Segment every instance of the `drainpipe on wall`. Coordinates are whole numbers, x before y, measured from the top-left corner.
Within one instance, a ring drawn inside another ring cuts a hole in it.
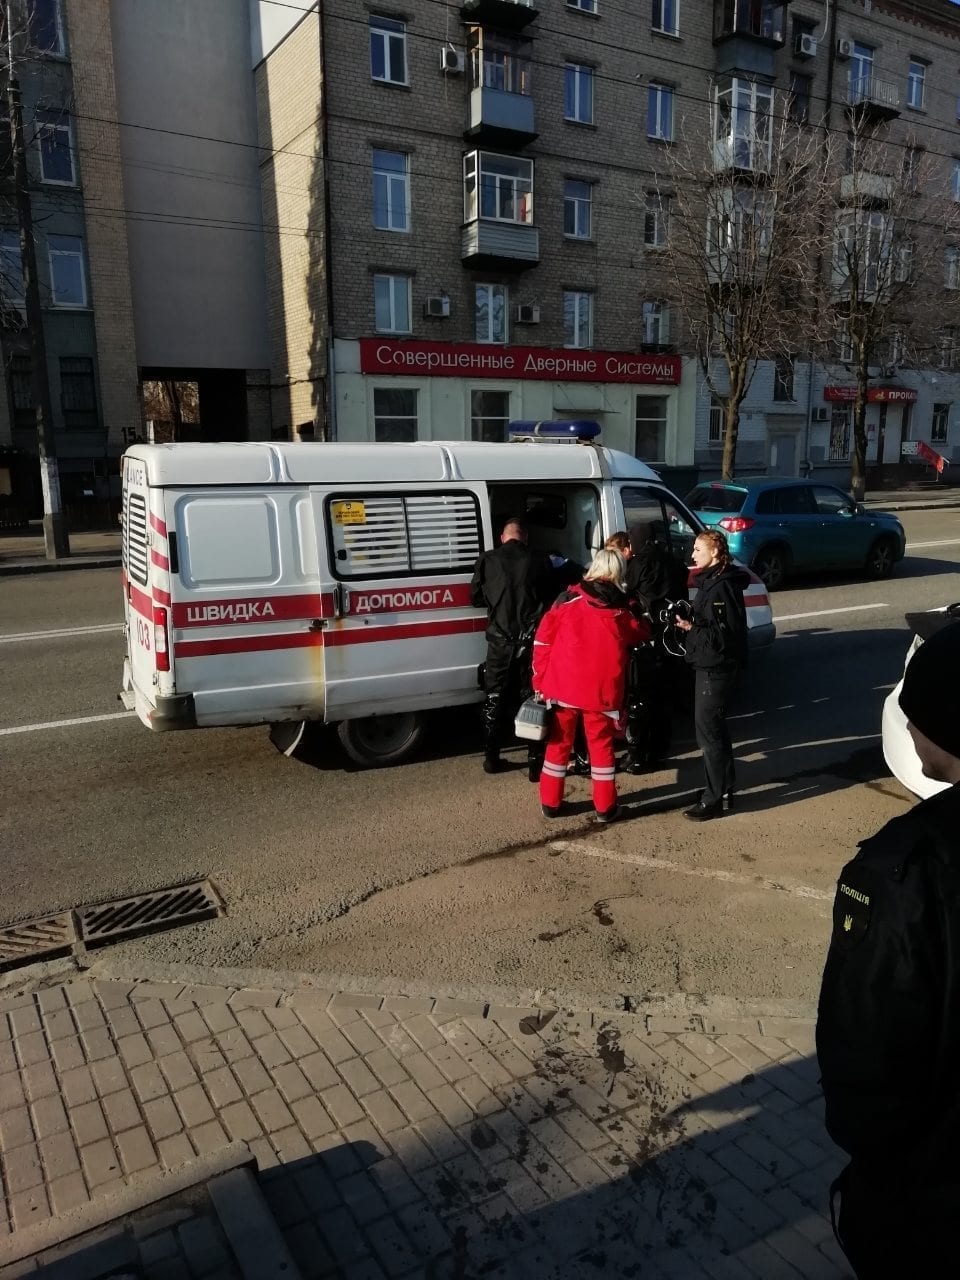
[[[326,357],[327,361],[326,378],[326,406],[327,428],[325,434],[328,440],[333,441],[337,439],[334,344],[334,293],[332,277],[332,203],[330,189],[329,139],[327,100],[328,96],[328,80],[327,76],[325,6],[321,1],[318,5],[320,36],[321,100],[320,105],[323,158],[324,212],[324,259],[326,282],[328,335]]]

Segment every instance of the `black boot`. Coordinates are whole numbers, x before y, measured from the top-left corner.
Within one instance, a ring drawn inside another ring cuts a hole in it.
[[[487,695],[483,710],[484,749],[483,770],[489,774],[500,772],[503,766],[500,757],[500,742],[499,731],[500,709],[500,699],[498,695]]]
[[[544,757],[544,752],[529,747],[527,756],[528,772],[528,780],[532,783],[539,783],[541,775]]]

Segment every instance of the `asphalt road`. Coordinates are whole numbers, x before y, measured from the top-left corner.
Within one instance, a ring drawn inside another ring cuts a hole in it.
[[[286,760],[273,750],[264,728],[152,735],[116,702],[123,650],[118,572],[108,569],[0,580],[0,844],[5,874],[0,920],[10,921],[210,874],[228,902],[227,917],[113,948],[113,958],[306,970],[458,988],[522,987],[641,996],[682,993],[790,1002],[814,999],[829,926],[830,900],[837,870],[859,840],[912,802],[883,766],[878,737],[882,698],[900,674],[907,642],[903,613],[960,599],[960,510],[903,512],[911,550],[892,580],[880,584],[833,578],[801,581],[773,596],[780,634],[772,655],[749,670],[734,723],[742,802],[737,812],[709,825],[690,824],[678,812],[702,783],[688,725],[678,725],[675,761],[665,773],[620,781],[631,818],[602,832],[588,826],[588,784],[574,780],[567,795],[580,803],[571,818],[547,824],[521,767],[491,779],[479,770],[479,737],[471,715],[438,716],[420,759],[376,773],[350,769],[332,741],[312,766]]]

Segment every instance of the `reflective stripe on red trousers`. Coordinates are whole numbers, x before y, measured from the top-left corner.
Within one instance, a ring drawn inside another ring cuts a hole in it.
[[[582,716],[591,768],[592,794],[594,808],[603,814],[614,808],[617,802],[615,775],[615,748],[616,722],[609,716],[601,712],[581,711],[577,709],[558,706],[554,711],[540,782],[540,799],[542,804],[551,808],[559,806],[563,799],[567,766],[572,750],[577,723]]]

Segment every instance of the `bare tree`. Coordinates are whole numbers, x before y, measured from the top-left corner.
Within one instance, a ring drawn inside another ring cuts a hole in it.
[[[893,141],[865,102],[850,116],[847,136],[832,134],[828,148],[826,208],[832,244],[828,270],[821,281],[819,348],[823,363],[845,363],[855,378],[850,490],[861,501],[866,489],[866,414],[871,379],[892,377],[898,367],[956,367],[958,324],[960,313],[960,191],[951,189],[952,172],[945,157],[930,157],[916,141]]]
[[[682,119],[677,142],[668,152],[653,197],[662,218],[668,210],[669,222],[659,260],[664,287],[679,315],[685,345],[696,357],[705,384],[724,414],[722,473],[725,480],[734,478],[741,408],[760,360],[794,356],[810,326],[809,313],[823,237],[817,194],[821,188],[824,163],[821,134],[793,122],[772,88],[755,84],[748,101],[714,88],[711,131],[704,130],[702,120]]]

